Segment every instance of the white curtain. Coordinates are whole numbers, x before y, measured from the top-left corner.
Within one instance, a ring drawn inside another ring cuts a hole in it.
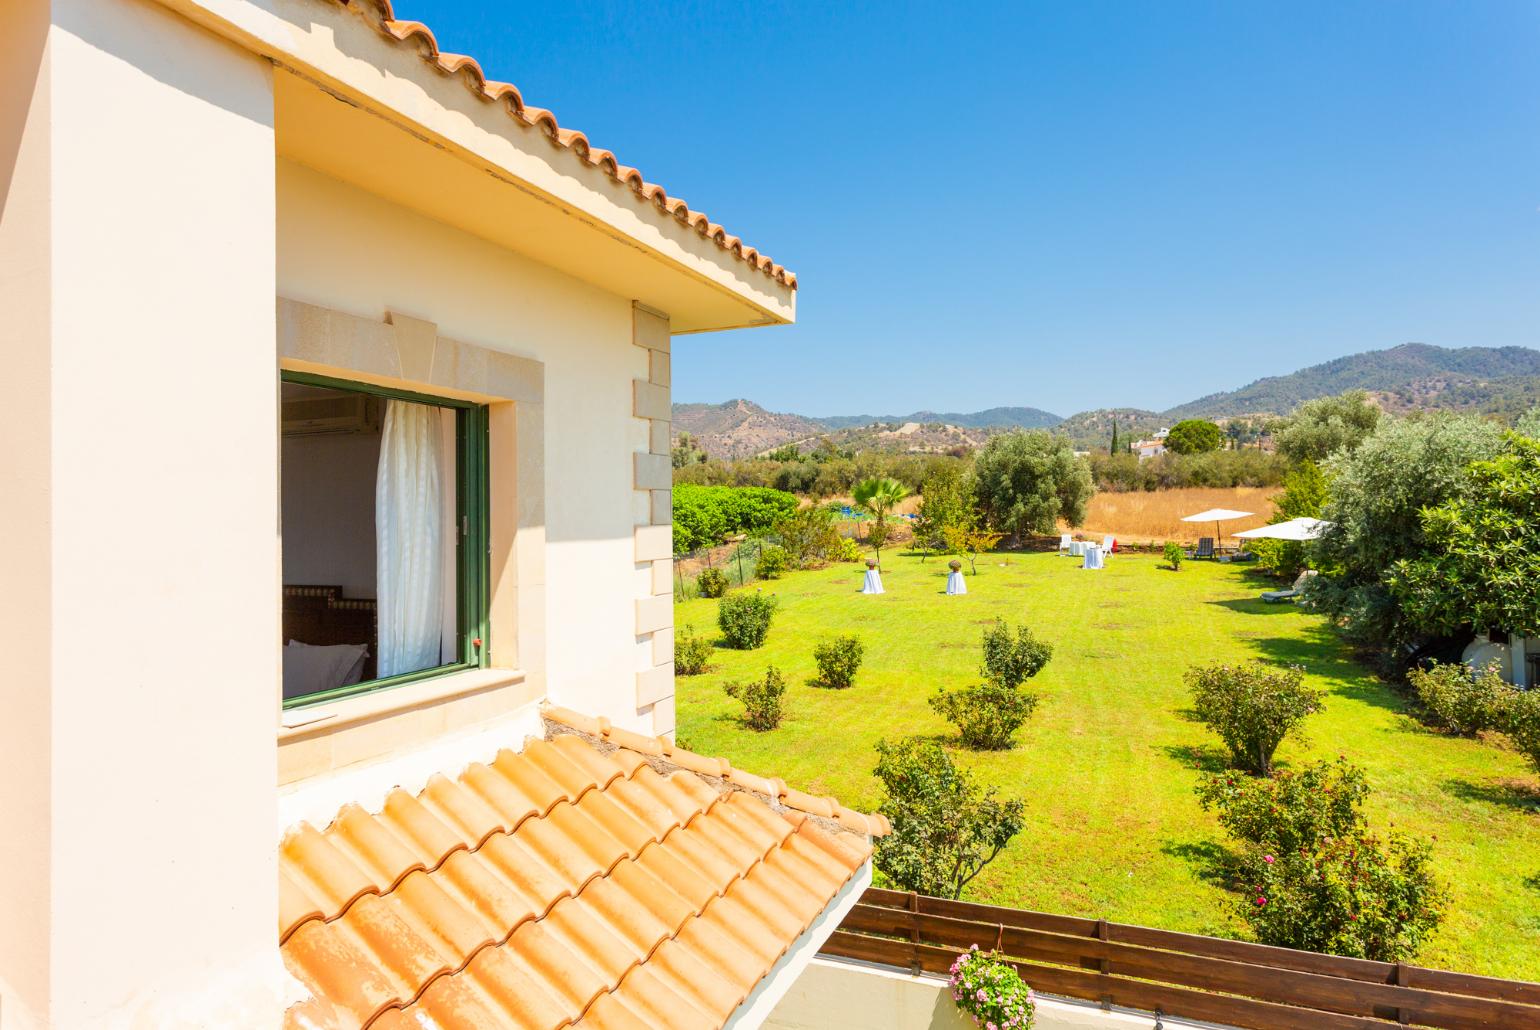
[[[439,665],[442,625],[443,537],[440,413],[436,407],[392,400],[386,406],[376,486],[378,644],[378,676],[385,677]]]

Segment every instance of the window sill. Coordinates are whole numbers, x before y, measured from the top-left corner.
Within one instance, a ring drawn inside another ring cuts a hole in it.
[[[379,720],[400,713],[433,707],[465,697],[521,683],[526,679],[525,671],[516,669],[472,669],[307,707],[293,708],[281,713],[277,737],[279,744],[301,740]]]

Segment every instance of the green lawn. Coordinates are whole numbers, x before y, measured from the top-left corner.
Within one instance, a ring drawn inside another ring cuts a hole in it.
[[[1307,721],[1305,741],[1286,743],[1279,756],[1284,765],[1341,753],[1366,768],[1374,793],[1368,810],[1373,825],[1435,835],[1438,867],[1455,894],[1450,916],[1417,960],[1423,964],[1540,981],[1540,792],[1533,772],[1515,752],[1430,731],[1411,718],[1401,697],[1350,660],[1322,619],[1294,607],[1255,601],[1262,584],[1240,566],[1188,562],[1175,574],[1147,555],[1119,555],[1101,572],[1081,571],[1079,560],[1050,554],[984,555],[966,597],[944,596],[945,562],[888,553],[884,596],[860,596],[861,565],[797,573],[767,585],[782,601],[765,647],[748,653],[718,649],[710,674],[678,678],[679,736],[697,751],[727,756],[737,765],[867,809],[879,804],[872,745],[883,736],[951,733],[925,702],[936,689],[977,679],[980,631],[997,615],[1025,622],[1056,647],[1054,659],[1029,686],[1045,697],[1013,752],[957,755],[981,776],[1028,803],[1028,827],[967,891],[972,900],[1226,936],[1245,936],[1245,926],[1228,914],[1227,895],[1208,875],[1223,835],[1192,795],[1202,765],[1218,760],[1217,739],[1191,719],[1181,673],[1191,664],[1255,657],[1301,664],[1328,696],[1325,711]],[[787,718],[777,730],[755,734],[736,721],[741,707],[722,693],[723,680],[759,674],[772,662],[788,676]],[[812,647],[821,636],[848,631],[860,633],[868,651],[855,688],[842,692],[809,687]],[[715,600],[679,604],[675,621],[716,638]]]

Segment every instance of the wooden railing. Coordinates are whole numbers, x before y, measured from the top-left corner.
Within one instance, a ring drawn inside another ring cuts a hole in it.
[[[975,944],[982,950],[998,950],[1033,988],[1047,993],[1257,1030],[1383,1030],[1398,1025],[1505,1030],[1540,1030],[1540,984],[1469,975],[1407,965],[1339,957],[1084,918],[1067,917],[870,888],[823,947],[822,953],[928,973],[946,973],[958,954]]]

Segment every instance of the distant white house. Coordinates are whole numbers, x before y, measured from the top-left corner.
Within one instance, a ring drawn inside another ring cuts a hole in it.
[[[1141,461],[1165,453],[1167,449],[1164,439],[1164,432],[1151,439],[1137,441],[1131,445],[1132,451],[1137,454]]]

